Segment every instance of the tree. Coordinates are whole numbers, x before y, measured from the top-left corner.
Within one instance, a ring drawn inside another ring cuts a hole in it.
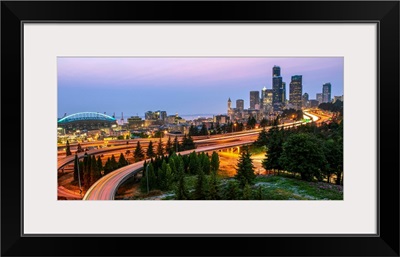
[[[152,158],[156,156],[156,153],[155,155],[152,141],[150,141],[147,149],[146,154],[148,158]]]
[[[178,181],[177,186],[175,192],[175,198],[178,200],[185,200],[189,199],[189,193],[186,187],[185,181],[184,178],[185,177],[184,170],[184,164],[182,159],[180,157],[178,160],[178,166],[177,173]]]
[[[237,131],[243,131],[244,129],[244,125],[241,121],[240,123],[238,123],[236,130]]]
[[[252,194],[252,190],[249,184],[247,183],[246,183],[243,189],[243,195],[242,199],[245,200],[251,200],[253,198]]]
[[[84,176],[83,181],[84,179],[84,185],[85,189],[89,189],[89,188],[91,184],[91,156],[85,153],[84,160],[84,169],[83,167],[84,172]]]
[[[262,188],[261,184],[259,187],[258,185],[257,191],[255,193],[255,199],[258,200],[263,200],[263,195]]]
[[[174,150],[176,153],[180,151],[181,151],[181,145],[179,143],[177,136],[175,136],[173,145],[174,149]]]
[[[218,121],[216,124],[215,130],[217,135],[218,134],[221,134],[222,132],[221,126],[220,125]]]
[[[247,129],[254,129],[257,122],[256,123],[256,119],[252,116],[251,115],[248,119],[247,124]]]
[[[72,154],[70,149],[70,145],[68,140],[67,139],[66,146],[66,156],[68,156]]]
[[[79,173],[81,184],[82,186],[84,175],[84,163],[83,161],[79,161]]]
[[[215,135],[216,133],[216,129],[214,127],[214,123],[211,123],[210,130],[210,135]]]
[[[81,143],[78,143],[77,148],[77,152],[79,153],[84,151],[81,145],[79,144]]]
[[[268,125],[268,120],[266,118],[262,118],[262,120],[260,122],[260,126],[264,128]]]
[[[161,190],[169,190],[171,186],[173,180],[173,176],[171,168],[169,164],[168,165],[164,159],[161,166],[161,169],[158,170],[158,184]]]
[[[169,135],[166,145],[166,149],[165,150],[168,155],[172,154],[173,148],[171,138]]]
[[[143,149],[141,148],[140,141],[138,141],[134,152],[134,161],[137,162],[143,160],[145,156],[144,155]]]
[[[267,144],[267,133],[264,127],[263,129],[259,134],[258,138],[255,143],[255,145],[260,147],[268,145]]]
[[[112,171],[111,162],[110,158],[108,157],[106,162],[104,166],[104,175],[105,175],[111,172]]]
[[[208,131],[206,126],[205,123],[203,123],[201,129],[199,133],[201,135],[208,135]]]
[[[192,124],[189,129],[189,133],[187,133],[191,136],[197,136],[199,133],[197,127]]]
[[[172,173],[174,176],[174,181],[177,181],[178,176],[177,176],[179,161],[180,158],[177,156],[175,152],[174,152],[169,156],[168,160],[168,164],[170,165]]]
[[[119,159],[118,164],[118,168],[120,168],[124,166],[128,165],[128,163],[125,158],[123,154],[124,153],[121,153]]]
[[[196,200],[205,200],[207,197],[208,196],[207,191],[207,181],[204,173],[201,168],[198,168],[197,174],[198,173],[194,191],[193,195],[193,199]]]
[[[239,183],[242,188],[247,184],[253,184],[254,180],[256,176],[254,173],[254,167],[252,162],[251,155],[247,147],[242,152],[240,158],[239,158],[236,170],[237,170],[237,175],[236,173],[235,177],[239,182]]]
[[[197,174],[197,168],[200,167],[200,160],[199,162],[198,157],[195,151],[193,151],[193,152],[189,154],[189,174]]]
[[[284,169],[291,172],[298,173],[301,175],[302,180],[312,181],[314,177],[320,178],[321,174],[321,170],[326,166],[327,162],[322,149],[320,140],[319,140],[312,134],[300,133],[298,134],[293,134],[288,137],[286,141],[283,145],[283,151],[280,160]]]
[[[100,176],[103,169],[102,161],[100,156],[98,156],[97,161],[97,167],[100,173]]]
[[[183,150],[189,150],[194,149],[196,148],[193,140],[190,134],[187,136],[185,135],[187,134],[185,134],[182,141],[182,146]]]
[[[325,169],[321,171],[326,175],[327,181],[329,184],[330,182],[331,175],[341,171],[343,166],[343,152],[339,142],[337,142],[333,139],[331,138],[325,141],[323,149],[324,149],[324,154],[327,161],[327,165]]]
[[[163,190],[170,190],[172,186],[173,180],[173,174],[172,169],[170,165],[171,164],[167,164],[166,166],[165,173],[165,183],[164,181],[165,186],[164,186]]]
[[[284,139],[283,130],[278,130],[280,129],[276,125],[270,129],[267,133],[267,141],[266,146],[267,150],[266,153],[265,158],[262,163],[262,166],[267,170],[271,170],[277,169],[278,171],[282,169],[279,159],[282,153],[282,147]],[[277,124],[277,119],[275,119],[274,123]]]
[[[201,164],[203,171],[206,174],[204,175],[209,175],[210,173],[210,160],[208,155],[206,155],[203,151],[200,156]]]
[[[157,148],[157,155],[159,156],[163,156],[164,154],[163,146],[161,138],[160,138]]]
[[[74,181],[78,181],[78,175],[79,177],[78,171],[79,167],[79,163],[77,154],[75,154],[74,165],[74,171],[73,175],[74,177]]]
[[[114,155],[112,154],[110,161],[110,165],[111,171],[113,171],[117,169],[118,169],[118,164],[116,160]]]
[[[156,179],[154,171],[154,167],[152,163],[150,161],[149,165],[148,163],[145,169],[144,167],[143,174],[144,174],[140,182],[141,183],[140,188],[141,186],[141,191],[144,192],[148,193],[147,189],[150,191],[154,189],[156,185]],[[146,171],[147,168],[147,173]]]
[[[225,197],[223,197],[227,200],[235,200],[239,198],[239,187],[237,181],[233,180],[229,180],[225,189]]]
[[[219,165],[220,163],[218,153],[214,151],[212,154],[211,158],[211,162],[210,165],[212,173],[217,173],[218,169],[219,169]]]
[[[101,178],[101,173],[98,167],[95,156],[93,155],[91,158],[91,169],[90,180],[91,185],[95,183],[97,180]]]
[[[209,184],[209,192],[208,199],[211,200],[218,200],[219,198],[219,183],[217,177],[216,172],[212,172],[210,177]]]

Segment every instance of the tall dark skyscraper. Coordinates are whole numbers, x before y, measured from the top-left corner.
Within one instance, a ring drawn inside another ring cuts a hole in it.
[[[322,94],[322,99],[323,103],[327,103],[331,102],[331,83],[325,83],[324,85],[323,83]]]
[[[272,80],[273,100],[273,104],[275,112],[276,111],[280,110],[282,106],[282,100],[283,98],[282,94],[283,92],[282,87],[282,83],[281,70],[279,66],[274,66],[272,70],[273,75]]]
[[[273,69],[273,77],[277,77],[281,76],[281,71],[279,66],[274,66]]]
[[[260,107],[260,96],[259,91],[250,91],[250,109],[259,109]]]
[[[242,111],[244,110],[244,100],[242,99],[237,99],[236,102],[236,109]]]
[[[289,92],[289,103],[293,105],[294,108],[298,110],[301,109],[302,105],[302,75],[296,75],[291,77],[291,80]]]

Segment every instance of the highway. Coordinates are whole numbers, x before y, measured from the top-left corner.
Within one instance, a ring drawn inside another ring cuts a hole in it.
[[[199,136],[193,137],[196,145],[199,146],[206,144],[218,143],[217,141],[232,139],[231,140],[243,139],[250,136],[258,136],[258,134],[263,128],[259,128],[257,129],[247,130],[243,131],[224,134],[213,135],[209,136]],[[137,145],[134,143],[127,144],[125,139],[125,143],[119,146],[108,147],[104,148],[90,150],[86,153],[93,155],[109,152],[127,149],[132,149]],[[58,170],[74,161],[75,156],[73,155],[67,157],[58,159],[57,171]],[[315,115],[310,112],[304,111],[304,114],[314,121],[320,120],[320,117]],[[305,123],[301,121],[291,123],[278,125],[278,127],[285,126],[297,126]],[[150,143],[150,139],[141,140],[142,144],[143,143],[142,147],[146,148],[146,143]],[[84,158],[84,152],[78,154],[78,158]],[[153,140],[154,143],[157,144],[158,140]]]
[[[108,174],[100,179],[95,183],[88,190],[82,200],[114,200],[115,195],[117,190],[120,185],[130,177],[142,170],[143,168],[144,160],[139,162],[135,163],[116,170]],[[189,154],[194,151],[199,152],[212,151],[227,148],[246,145],[252,144],[254,140],[246,141],[239,140],[235,142],[221,144],[212,146],[200,147],[196,149],[180,152],[181,155],[185,155]]]
[[[85,195],[83,200],[113,200],[117,189],[128,178],[138,172],[143,168],[143,161],[141,161],[124,167],[106,175],[92,185]],[[188,154],[194,151],[198,152],[207,151],[211,151],[254,143],[253,142],[257,139],[258,135],[262,128],[249,130],[219,135],[207,136],[197,136],[195,142],[197,149],[179,152],[181,155]],[[86,152],[89,154],[97,154],[127,149],[135,147],[135,144],[126,144],[126,140],[124,145],[90,150]],[[59,169],[73,162],[75,157],[76,156],[69,156],[58,161],[58,169]],[[310,111],[304,111],[304,115],[309,117],[313,122],[324,120]],[[305,123],[301,121],[291,123],[278,125],[279,127],[283,126],[285,127],[298,126]],[[84,153],[79,153],[78,157],[83,159]],[[143,140],[144,146],[151,140]],[[58,192],[64,194],[67,192]]]
[[[58,197],[65,197],[67,199],[82,199],[82,196],[75,192],[69,190],[62,186],[59,186],[58,189]]]

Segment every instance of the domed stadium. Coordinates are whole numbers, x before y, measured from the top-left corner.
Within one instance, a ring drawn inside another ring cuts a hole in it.
[[[96,112],[80,112],[78,113],[72,114],[64,117],[58,120],[58,127],[63,128],[67,130],[93,130],[112,127],[112,125],[116,125],[117,123],[115,118],[108,115]]]

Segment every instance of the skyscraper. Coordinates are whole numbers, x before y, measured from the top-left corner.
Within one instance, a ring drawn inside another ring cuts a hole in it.
[[[286,100],[286,83],[284,82],[282,82],[281,92],[282,98],[282,103],[285,104]]]
[[[280,67],[275,65],[274,64],[273,71],[273,77],[277,77],[281,76],[280,71],[281,73]]]
[[[264,101],[266,93],[266,89],[267,90],[265,86],[264,86],[261,92],[260,108],[260,109],[264,110]]]
[[[268,113],[272,111],[273,90],[271,89],[266,89],[266,90],[262,92],[264,93],[263,100],[263,110]]]
[[[244,109],[244,100],[242,99],[237,99],[236,102],[236,109],[240,111],[243,111]]]
[[[331,83],[325,83],[324,85],[323,83],[322,94],[322,101],[323,103],[327,103],[331,102]]]
[[[309,96],[308,93],[304,93],[302,99],[302,106],[304,107],[308,107]]]
[[[260,105],[259,100],[260,100],[259,91],[250,91],[250,109],[259,109]]]
[[[316,99],[319,103],[320,105],[323,101],[322,93],[317,93],[316,95]]]
[[[301,109],[302,105],[302,75],[296,75],[291,77],[290,89],[289,96],[289,103],[292,104],[294,108],[298,110]]]
[[[283,94],[282,86],[282,82],[281,71],[279,66],[274,66],[272,70],[273,72],[272,82],[273,98],[273,103],[274,109],[275,111],[279,111],[281,108],[283,102],[282,101],[282,92]]]

